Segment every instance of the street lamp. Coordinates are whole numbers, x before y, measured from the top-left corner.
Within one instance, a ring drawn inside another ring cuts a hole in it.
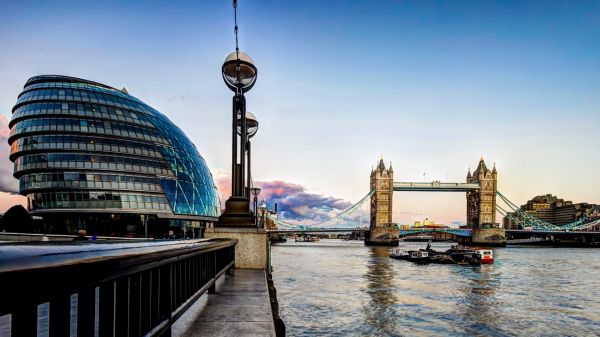
[[[251,144],[250,140],[257,132],[259,124],[257,119],[255,115],[251,112],[246,112],[247,130],[247,137],[248,139],[246,148],[247,152],[247,169],[246,184],[246,188],[248,188],[252,185],[251,164]],[[237,131],[240,136],[241,134],[241,114],[238,114],[237,119]]]
[[[232,130],[232,180],[231,197],[226,201],[225,210],[219,220],[219,225],[248,226],[252,221],[252,215],[250,211],[250,193],[249,188],[251,184],[249,150],[249,138],[257,133],[258,123],[255,116],[246,112],[246,103],[244,95],[254,86],[257,76],[257,69],[251,57],[245,53],[240,51],[238,47],[237,0],[233,1],[235,23],[236,49],[226,57],[222,67],[222,76],[225,83],[234,93],[233,99]],[[238,134],[240,147],[238,152]],[[248,152],[248,163],[246,163],[246,156]]]
[[[248,138],[251,138],[256,134],[258,129],[259,123],[254,113],[250,112],[246,112],[246,116],[247,128]],[[237,114],[237,129],[238,135],[241,135],[241,114]]]
[[[257,69],[251,57],[245,53],[240,51],[234,51],[227,56],[222,67],[222,73],[225,83],[233,91],[237,93],[239,89],[243,92],[249,91],[253,86],[256,80],[257,74]]]
[[[255,221],[255,226],[258,226],[258,211],[257,198],[261,191],[261,189],[257,187],[253,187],[250,189],[254,199],[254,203]]]
[[[257,74],[257,70],[252,59],[247,54],[237,51],[229,54],[226,58],[222,68],[222,72],[223,78],[226,84],[235,94],[233,98],[233,121],[232,144],[232,196],[249,197],[243,186],[246,166],[245,158],[247,150],[248,132],[253,131],[255,135],[258,124],[253,114],[250,125],[248,125],[248,115],[246,112],[246,103],[244,93],[250,90],[256,81]],[[238,132],[240,136],[239,166],[237,157],[238,153],[237,142]],[[252,126],[253,130],[248,129]]]

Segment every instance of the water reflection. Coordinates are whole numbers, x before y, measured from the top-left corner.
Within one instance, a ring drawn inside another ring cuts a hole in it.
[[[553,336],[560,335],[583,336],[597,336],[600,328],[600,262],[597,249],[507,248],[495,249],[496,264],[486,266],[422,265],[387,258],[387,249],[365,247],[361,242],[325,240],[319,243],[298,244],[291,242],[273,247],[274,280],[278,291],[278,299],[289,336]],[[448,248],[434,243],[434,249],[443,250]]]
[[[395,331],[397,315],[396,309],[397,299],[394,293],[394,279],[396,275],[394,268],[391,266],[387,248],[381,247],[373,247],[370,252],[366,267],[366,272],[364,276],[366,280],[366,288],[363,290],[369,295],[369,304],[361,309],[364,316],[364,327],[366,333],[379,336],[393,335]]]
[[[498,312],[497,308],[500,304],[496,297],[496,290],[500,284],[498,275],[493,272],[493,266],[471,266],[467,267],[459,266],[452,266],[452,270],[456,272],[460,278],[465,279],[465,284],[460,287],[460,291],[464,296],[459,302],[457,314],[460,317],[462,322],[468,322],[464,327],[465,331],[473,335],[484,335],[497,333],[495,329]]]

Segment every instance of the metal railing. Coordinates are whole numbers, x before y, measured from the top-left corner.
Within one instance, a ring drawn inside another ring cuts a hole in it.
[[[72,328],[76,329],[77,336],[170,336],[172,324],[205,292],[214,293],[216,280],[233,267],[236,240],[220,239],[179,241],[153,241],[129,243],[89,242],[57,243],[53,242],[0,245],[0,288],[2,292],[0,303],[0,317],[11,313],[11,336],[36,336],[38,331],[38,305],[48,303],[48,336],[69,336]],[[77,301],[72,304],[72,294],[77,294]],[[76,311],[76,319],[72,318],[72,311]]]

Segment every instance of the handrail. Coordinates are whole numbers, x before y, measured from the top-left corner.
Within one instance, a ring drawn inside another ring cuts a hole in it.
[[[198,298],[206,292],[213,292],[216,279],[233,267],[236,240],[222,239],[200,240],[128,242],[94,242],[88,241],[67,243],[45,242],[31,242],[0,246],[0,288],[3,292],[0,308],[0,316],[11,313],[11,336],[37,336],[38,305],[49,302],[49,333],[50,337],[69,335],[72,294],[77,294],[77,336],[93,336],[97,327],[100,336],[155,336],[170,335],[171,324]]]

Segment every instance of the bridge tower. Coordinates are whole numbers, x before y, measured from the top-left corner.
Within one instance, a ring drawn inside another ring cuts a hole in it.
[[[497,181],[497,171],[495,165],[492,170],[488,169],[482,157],[477,167],[473,174],[469,171],[466,180],[467,183],[478,183],[480,186],[480,190],[467,192],[467,225],[472,228],[480,228],[484,224],[492,224],[496,223],[496,203]]]
[[[482,157],[475,171],[471,174],[470,169],[467,175],[466,183],[478,183],[480,187],[479,190],[471,191],[467,192],[467,226],[473,229],[471,239],[474,244],[485,245],[493,245],[502,246],[506,245],[505,230],[496,223],[496,204],[497,182],[497,171],[494,163],[493,169],[489,171]]]
[[[393,170],[391,164],[389,169],[386,169],[383,159],[381,159],[375,171],[373,169],[370,176],[370,190],[375,192],[371,197],[371,205],[370,228],[383,227],[388,224],[392,223],[392,208],[393,186]]]
[[[399,232],[397,226],[392,224],[393,170],[391,163],[389,169],[386,168],[382,158],[375,169],[371,171],[370,180],[370,190],[375,191],[371,197],[370,218],[370,232],[365,235],[365,243],[372,245],[397,245],[399,241]]]

